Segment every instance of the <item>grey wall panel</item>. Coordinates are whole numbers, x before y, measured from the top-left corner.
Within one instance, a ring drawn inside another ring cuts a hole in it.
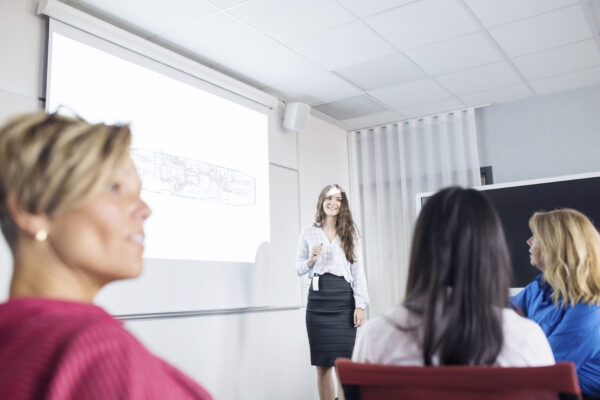
[[[494,183],[498,183],[600,171],[600,84],[569,91],[484,107],[477,110],[477,118],[481,165],[491,165],[493,169]]]

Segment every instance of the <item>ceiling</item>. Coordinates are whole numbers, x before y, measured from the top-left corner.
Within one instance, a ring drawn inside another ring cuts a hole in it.
[[[348,131],[477,105],[498,103],[600,83],[600,0],[169,0],[63,0],[65,2],[287,101],[298,101],[310,104],[314,114]]]

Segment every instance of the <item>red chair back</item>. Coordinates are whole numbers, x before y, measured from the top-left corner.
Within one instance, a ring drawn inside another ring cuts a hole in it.
[[[394,366],[371,364],[355,363],[348,359],[338,358],[336,362],[336,373],[342,383],[346,400],[375,400],[398,399],[423,400],[473,400],[477,399],[496,400],[514,399],[523,400],[569,400],[581,399],[581,394],[573,362],[560,362],[552,366],[536,367],[451,366],[433,367]]]

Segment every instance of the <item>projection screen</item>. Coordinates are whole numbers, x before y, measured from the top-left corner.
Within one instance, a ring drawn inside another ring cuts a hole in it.
[[[97,296],[97,302],[114,314],[123,315],[264,306],[274,305],[267,284],[256,280],[255,275],[266,268],[270,231],[268,136],[267,108],[242,97],[102,39],[51,19],[49,37],[46,107],[48,111],[77,115],[91,122],[129,123],[133,131],[132,155],[143,184],[142,197],[154,211],[145,225],[144,273],[139,279],[110,284]]]

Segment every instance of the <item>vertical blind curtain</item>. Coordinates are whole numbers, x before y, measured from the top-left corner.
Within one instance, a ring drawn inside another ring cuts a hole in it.
[[[351,198],[356,221],[361,231],[364,261],[366,268],[371,302],[369,315],[376,316],[400,303],[403,299],[407,274],[407,265],[413,226],[417,216],[416,193],[435,191],[451,185],[472,186],[481,183],[474,109],[470,109],[355,131],[349,134],[349,145],[351,172]]]

